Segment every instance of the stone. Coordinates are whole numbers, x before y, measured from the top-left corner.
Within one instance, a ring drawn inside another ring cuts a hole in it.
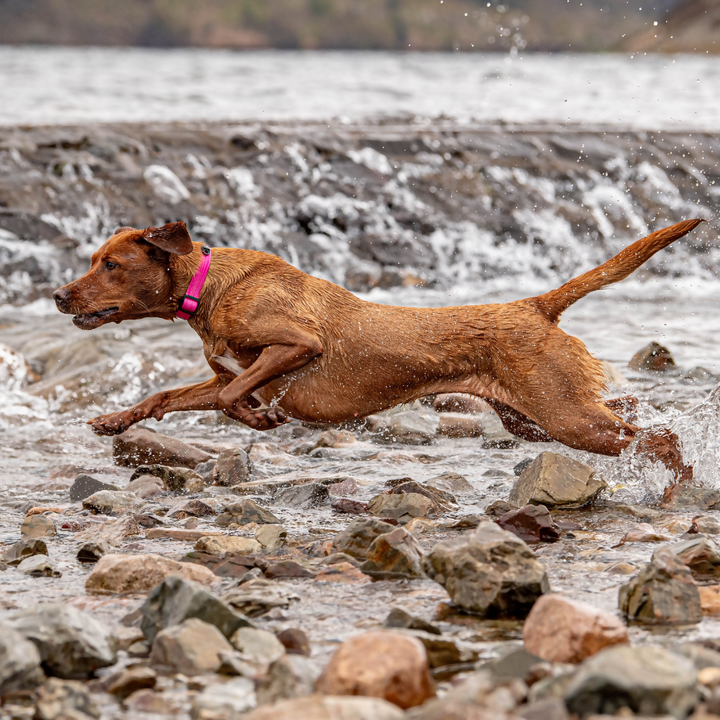
[[[252,627],[252,623],[243,615],[235,611],[226,603],[199,585],[176,576],[169,576],[151,591],[140,610],[142,617],[140,626],[145,637],[151,643],[159,632],[169,627],[180,624],[189,618],[196,618],[214,626],[229,640],[238,629],[245,627]]]
[[[134,718],[140,718],[147,714],[153,717],[159,717],[166,718],[180,715],[187,718],[187,701],[185,695],[175,692],[160,692],[148,689],[140,689],[128,696],[123,703],[127,716]]]
[[[427,654],[423,645],[419,640],[397,631],[379,630],[364,633],[345,641],[333,655],[317,683],[318,692],[327,695],[360,695],[384,699],[403,709],[419,706],[436,694],[434,684],[428,666]]]
[[[332,483],[327,486],[330,495],[336,497],[344,497],[357,494],[359,490],[359,486],[356,480],[350,476],[340,481]]]
[[[126,555],[120,554],[109,554],[100,559],[86,580],[85,587],[87,592],[99,594],[123,594],[148,592],[170,575],[177,575],[183,578],[207,586],[216,582],[216,577],[209,569],[190,563],[181,563],[159,555],[151,554]]]
[[[239,720],[247,717],[246,713],[256,708],[256,698],[254,684],[249,678],[238,678],[222,683],[213,683],[204,688],[193,700],[190,715],[193,720]]]
[[[365,562],[359,568],[364,574],[377,579],[391,579],[420,578],[425,576],[422,564],[423,553],[415,537],[401,526],[388,533],[376,537],[368,549]]]
[[[703,614],[712,615],[720,615],[720,585],[709,585],[705,586],[701,585],[698,589],[700,599],[701,607]]]
[[[623,537],[619,544],[638,542],[663,542],[669,540],[670,538],[657,532],[650,523],[638,523],[630,528]]]
[[[5,621],[0,621],[0,697],[13,691],[31,689],[43,682],[45,675],[40,665],[41,657],[35,645],[22,634]]]
[[[720,545],[711,537],[699,536],[688,540],[673,544],[658,550],[656,554],[666,549],[675,555],[688,568],[695,579],[701,581],[712,581],[720,578]]]
[[[321,433],[315,444],[315,448],[324,447],[336,448],[343,447],[356,443],[356,437],[350,432],[346,430],[331,429]]]
[[[368,518],[352,523],[339,533],[335,534],[332,540],[332,548],[334,552],[344,553],[354,558],[366,559],[368,550],[374,540],[379,536],[393,531],[395,526],[374,518]]]
[[[699,700],[698,673],[691,661],[675,653],[660,647],[652,646],[631,647],[627,645],[619,645],[604,650],[585,661],[570,680],[564,694],[564,700],[569,711],[584,719],[596,714],[614,715],[625,706],[638,715],[649,716],[660,716],[669,715],[675,718],[685,718]]]
[[[659,372],[664,372],[675,368],[676,364],[670,351],[665,347],[659,343],[653,341],[639,351],[633,356],[628,364],[629,368],[636,371]]]
[[[424,559],[424,568],[427,575],[446,589],[454,604],[466,611],[486,617],[524,618],[538,597],[549,591],[549,582],[544,568],[527,545],[513,534],[503,530],[492,522],[482,522],[476,530],[465,533],[459,538],[440,541]]]
[[[189,444],[140,426],[135,426],[130,428],[123,433],[115,436],[113,440],[113,457],[117,465],[129,467],[135,467],[158,464],[176,467],[194,468],[198,465],[211,459],[209,454]]]
[[[206,485],[211,485],[213,481],[215,467],[217,462],[213,459],[205,462],[201,463],[194,468],[195,472],[201,476]]]
[[[290,603],[299,601],[299,597],[291,587],[286,586],[281,583],[271,582],[263,578],[257,578],[249,581],[229,591],[222,597],[223,601],[235,608],[248,617],[258,617],[275,608],[286,609],[290,606]]]
[[[22,540],[8,547],[3,554],[2,559],[10,566],[18,565],[26,558],[36,555],[48,555],[48,551],[46,543],[40,539],[29,539],[27,540]]]
[[[260,543],[253,539],[237,536],[214,535],[200,538],[194,546],[197,551],[213,555],[237,554],[242,555],[257,553],[262,549]]]
[[[310,641],[305,632],[298,628],[287,628],[277,634],[277,638],[283,645],[287,653],[309,657],[311,653]]]
[[[585,464],[558,454],[546,451],[537,456],[523,471],[517,480],[510,494],[509,501],[518,507],[530,504],[542,504],[550,508],[579,508],[593,501],[606,486],[605,482],[597,477],[593,469]]]
[[[58,578],[63,575],[58,569],[54,562],[45,555],[36,555],[25,558],[17,567],[19,573],[35,577],[51,577]]]
[[[121,699],[124,699],[134,692],[141,689],[151,689],[155,687],[157,683],[157,675],[155,671],[148,667],[137,666],[122,669],[103,680],[103,687],[111,694]]]
[[[496,678],[503,680],[514,678],[526,681],[532,673],[534,668],[543,662],[542,658],[530,652],[523,646],[512,646],[507,650],[501,651],[500,655],[481,666],[481,670],[488,670]]]
[[[147,475],[158,479],[162,483],[164,490],[177,493],[200,492],[204,489],[206,483],[202,476],[191,468],[184,466],[173,466],[161,464],[150,464],[137,467],[130,478],[132,483],[144,478],[147,482]]]
[[[169,519],[185,519],[190,517],[195,518],[201,518],[213,516],[217,513],[210,505],[196,498],[194,498],[178,504],[165,516]]]
[[[484,426],[481,418],[475,415],[460,413],[446,412],[439,415],[438,435],[454,438],[481,437],[484,433]]]
[[[715,517],[711,515],[701,515],[693,518],[691,526],[687,533],[694,534],[716,535],[720,534],[720,521]]]
[[[105,515],[120,515],[139,508],[141,503],[139,498],[130,492],[102,490],[83,500],[83,508],[92,512]]]
[[[385,415],[369,416],[366,420],[371,431],[377,433],[380,439],[390,443],[398,443],[412,445],[421,445],[430,443],[435,437],[439,429],[440,421],[438,414],[433,412],[426,412],[418,410],[408,410]]]
[[[407,630],[408,634],[422,642],[426,650],[429,667],[434,670],[444,667],[473,663],[478,660],[478,653],[474,650],[457,642],[454,638],[447,637],[432,633],[428,633],[421,630]]]
[[[69,497],[72,502],[79,502],[101,490],[116,491],[121,490],[117,486],[103,482],[89,475],[83,474],[79,474],[75,479],[69,490]]]
[[[556,594],[546,594],[537,599],[525,621],[523,628],[523,638],[526,649],[546,661],[556,663],[579,663],[608,646],[629,642],[627,630],[622,622],[614,615],[579,601],[569,599]]]
[[[34,643],[39,652],[43,666],[48,674],[65,679],[86,679],[93,676],[96,670],[112,665],[116,662],[115,639],[105,626],[88,614],[77,609],[72,606],[52,603],[39,605],[14,613],[7,618],[7,623],[28,640]]]
[[[447,491],[441,490],[431,486],[419,483],[413,480],[410,480],[396,485],[390,492],[390,494],[399,494],[416,493],[424,496],[431,500],[435,506],[435,513],[444,512],[454,508],[457,504],[457,500],[453,494]]]
[[[283,578],[314,578],[316,574],[299,563],[293,560],[285,560],[270,564],[265,570],[265,576],[270,579]]]
[[[223,512],[216,518],[216,524],[223,527],[227,527],[231,524],[244,525],[252,523],[263,524],[280,524],[281,520],[271,512],[263,508],[251,499],[244,499],[244,500],[226,505],[223,509]]]
[[[570,716],[562,699],[555,697],[550,697],[529,704],[518,709],[518,716],[524,720],[571,720]]]
[[[407,493],[399,495],[392,495],[383,493],[372,498],[368,505],[368,512],[377,517],[394,520],[403,524],[408,522],[415,517],[426,517],[436,515],[436,506],[434,502],[423,495],[415,493]]]
[[[20,528],[21,536],[24,540],[30,540],[56,536],[57,532],[55,525],[51,519],[47,516],[38,514],[26,517],[23,521]]]
[[[473,487],[464,476],[454,472],[446,472],[425,482],[425,486],[434,488],[451,493],[455,495],[460,494],[468,494],[474,491]]]
[[[109,552],[109,545],[103,541],[97,542],[87,542],[81,545],[81,546],[78,550],[76,557],[79,562],[88,563],[96,563],[98,560]]]
[[[329,500],[329,491],[327,486],[313,482],[300,485],[291,486],[280,490],[275,494],[274,499],[276,503],[282,506],[300,509],[311,509],[327,504]]]
[[[496,523],[503,529],[511,532],[527,543],[550,542],[557,542],[560,538],[560,530],[545,505],[527,505],[523,507],[506,513],[497,519]]]
[[[250,627],[241,627],[231,636],[230,641],[234,648],[242,654],[244,660],[249,662],[269,665],[277,660],[285,654],[285,647],[275,635],[267,631]]]
[[[100,713],[87,688],[84,684],[76,680],[63,680],[51,677],[37,690],[36,711],[36,720],[62,720],[69,718],[80,720],[84,718],[100,718]]]
[[[417,630],[436,635],[441,635],[441,630],[434,625],[420,618],[411,615],[404,610],[396,607],[391,609],[384,623],[384,627],[391,628]]]
[[[358,515],[362,515],[367,514],[369,505],[368,502],[346,498],[336,498],[332,500],[331,505],[332,510],[336,512]]]
[[[619,608],[631,623],[657,625],[693,624],[702,621],[702,612],[699,593],[689,570],[669,548],[661,548],[653,554],[652,561],[644,566],[640,573],[619,589]]]
[[[139,498],[144,499],[151,498],[164,493],[166,489],[161,479],[149,474],[145,474],[137,477],[128,484],[125,489],[127,492],[131,492]]]
[[[678,492],[673,494],[666,508],[676,510],[683,510],[704,511],[720,509],[720,491],[710,488],[699,487],[691,485],[681,485]]]
[[[243,720],[403,720],[406,716],[398,707],[386,701],[377,698],[361,697],[332,697],[315,696],[285,700],[272,705],[261,707],[243,717]]]
[[[155,665],[190,676],[216,672],[222,663],[221,653],[232,652],[232,647],[228,641],[215,626],[196,618],[190,618],[178,625],[173,625],[159,632],[153,641],[150,661]]]
[[[269,524],[265,524],[258,529],[255,536],[255,540],[261,545],[264,550],[274,550],[284,545],[287,538],[287,532],[282,525]]]
[[[176,528],[171,528],[159,527],[148,530],[144,537],[149,540],[156,539],[169,539],[183,541],[196,542],[202,538],[214,536],[221,536],[222,532],[215,532]]]
[[[266,674],[261,678],[257,688],[257,694],[258,704],[266,704],[275,702],[282,699],[306,696],[314,692],[317,679],[319,674],[315,664],[308,658],[297,654],[285,654],[270,665]]]
[[[101,525],[94,525],[75,536],[77,541],[105,542],[111,546],[116,547],[124,544],[127,538],[139,535],[141,531],[133,515],[128,514],[105,522]]]
[[[347,584],[362,584],[371,582],[371,578],[360,570],[350,562],[341,562],[332,564],[319,572],[314,578],[315,582],[331,582]]]
[[[518,509],[515,505],[503,500],[496,500],[485,508],[485,516],[499,518],[506,514]]]
[[[254,475],[254,470],[252,462],[245,451],[241,448],[222,450],[217,460],[213,473],[213,478],[214,484],[222,486],[231,486],[252,480]]]

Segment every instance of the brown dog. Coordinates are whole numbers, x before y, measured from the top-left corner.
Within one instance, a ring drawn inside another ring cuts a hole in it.
[[[224,248],[213,249],[209,273],[196,312],[188,322],[202,339],[205,355],[216,376],[204,383],[159,393],[128,409],[89,421],[97,435],[114,435],[147,418],[162,419],[166,412],[219,409],[230,417],[261,431],[294,419],[336,423],[352,420],[434,393],[460,392],[483,397],[493,406],[510,432],[530,441],[556,440],[577,449],[616,456],[637,437],[640,450],[665,463],[679,480],[691,477],[692,469],[684,465],[676,438],[669,433],[643,431],[615,414],[634,399],[603,402],[604,374],[600,362],[589,354],[582,342],[558,329],[560,313],[585,295],[626,277],[651,257],[702,222],[692,219],[654,233],[638,241],[602,265],[541,296],[503,304],[424,309],[386,306],[362,301],[343,288],[301,272],[276,256],[251,250]],[[89,330],[109,322],[148,317],[173,318],[201,259],[201,243],[193,243],[183,222],[142,230],[122,227],[94,254],[87,274],[53,293],[60,312],[73,314],[75,326]]]

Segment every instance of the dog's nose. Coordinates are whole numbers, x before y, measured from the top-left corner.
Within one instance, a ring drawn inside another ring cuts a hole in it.
[[[60,288],[53,292],[53,297],[55,301],[57,306],[60,307],[66,303],[69,299],[70,293],[66,288]]]

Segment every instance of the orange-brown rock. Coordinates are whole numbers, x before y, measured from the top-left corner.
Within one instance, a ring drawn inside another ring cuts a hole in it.
[[[317,684],[318,691],[326,695],[357,695],[382,698],[404,709],[420,705],[428,699],[435,696],[435,688],[429,669],[426,650],[420,641],[405,634],[389,631],[372,631],[352,638],[342,644],[333,656]]]
[[[720,585],[710,585],[706,586],[698,586],[698,590],[700,598],[702,613],[710,615],[720,615]]]
[[[620,619],[614,615],[579,601],[572,600],[555,594],[548,594],[542,596],[536,601],[525,622],[523,629],[523,636],[526,650],[550,662],[579,663],[606,647],[617,644],[629,642],[626,628]]]

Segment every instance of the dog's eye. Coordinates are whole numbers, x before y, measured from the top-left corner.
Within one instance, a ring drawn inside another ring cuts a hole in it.
[[[105,264],[105,269],[108,270],[112,270],[120,266],[116,265],[118,264],[108,261]]]

